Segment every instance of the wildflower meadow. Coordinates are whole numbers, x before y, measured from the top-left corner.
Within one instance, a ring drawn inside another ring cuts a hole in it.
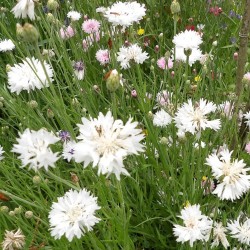
[[[4,250],[26,249],[31,250],[76,250],[80,249],[113,250],[230,249],[237,250],[250,249],[250,132],[250,0],[139,0],[135,1],[71,0],[0,0],[0,248]]]

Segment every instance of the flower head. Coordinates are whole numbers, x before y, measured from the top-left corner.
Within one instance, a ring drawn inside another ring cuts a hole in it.
[[[53,153],[49,146],[50,145],[55,143],[61,139],[43,129],[41,129],[38,131],[31,130],[27,128],[23,133],[19,133],[20,138],[17,139],[18,144],[14,144],[13,147],[12,152],[16,153],[20,155],[18,158],[22,161],[22,167],[29,166],[29,169],[34,169],[32,170],[36,171],[44,167],[47,171],[49,166],[51,167],[55,167],[54,164],[58,159],[58,153]]]
[[[250,168],[245,168],[246,164],[241,160],[236,159],[231,161],[232,150],[230,153],[228,149],[223,149],[219,154],[219,156],[215,154],[209,155],[206,160],[206,164],[212,168],[212,173],[214,177],[218,180],[218,184],[212,194],[217,194],[221,200],[234,200],[240,198],[243,194],[249,190],[250,186],[250,175],[247,175],[247,172]]]
[[[148,53],[144,52],[142,52],[142,50],[137,44],[133,44],[128,47],[121,47],[118,53],[117,60],[117,61],[121,63],[121,68],[125,69],[130,68],[130,62],[133,61],[138,64],[142,64],[145,60],[149,58]]]
[[[25,18],[29,17],[32,21],[33,20],[35,19],[34,6],[34,1],[32,0],[19,0],[15,7],[11,10],[17,19],[18,18]]]
[[[144,137],[141,129],[136,129],[138,122],[132,122],[131,117],[124,125],[122,120],[116,120],[115,121],[110,111],[105,116],[100,112],[98,118],[90,118],[90,120],[82,117],[82,124],[78,124],[80,131],[80,135],[77,137],[80,141],[74,146],[74,158],[76,162],[84,162],[84,168],[92,161],[93,167],[98,166],[98,174],[108,174],[108,176],[112,173],[116,174],[117,179],[120,179],[120,174],[129,175],[128,171],[124,168],[123,161],[128,155],[136,154],[143,151],[143,145],[139,143]]]
[[[75,31],[70,25],[67,27],[62,27],[60,30],[60,37],[63,39],[67,39],[73,37],[75,35]]]
[[[23,248],[25,244],[25,237],[22,232],[21,229],[18,229],[15,233],[14,230],[10,231],[7,231],[6,229],[4,236],[4,241],[1,243],[3,250],[10,250],[19,249],[23,249]]]
[[[214,130],[218,130],[220,127],[220,120],[218,119],[209,121],[207,115],[212,112],[215,112],[216,108],[216,105],[211,102],[202,99],[193,106],[191,100],[189,99],[187,103],[184,103],[182,107],[178,109],[178,110],[174,119],[177,127],[179,130],[192,133],[192,134],[199,133],[207,128],[210,128]]]
[[[100,22],[96,21],[98,20],[93,19],[89,19],[83,22],[85,23],[82,24],[82,28],[85,33],[92,34],[98,32],[100,27]]]
[[[44,87],[48,87],[49,83],[53,81],[53,71],[51,65],[45,62],[41,62],[33,57],[31,58],[27,58],[23,60],[22,59],[22,63],[16,64],[12,67],[10,69],[8,72],[8,88],[9,88],[11,92],[15,92],[18,94],[23,90],[27,90],[29,94],[30,90],[41,89]]]
[[[136,3],[138,2],[134,1],[132,2],[117,2],[115,3],[104,11],[104,15],[112,25],[116,26],[120,26],[127,27],[131,25],[135,22],[139,22],[146,14],[145,4]]]
[[[8,39],[3,39],[5,40],[0,41],[0,52],[12,51],[15,47],[14,42],[13,44],[12,40]]]
[[[74,75],[76,76],[78,80],[80,80],[84,79],[85,71],[85,65],[83,61],[76,61],[78,62],[74,62],[73,67],[74,71]]]
[[[88,231],[91,231],[93,226],[101,220],[95,216],[96,210],[100,209],[97,203],[97,197],[92,196],[88,190],[82,188],[79,192],[75,190],[68,190],[63,197],[59,197],[57,202],[54,202],[49,213],[49,218],[51,234],[56,239],[60,239],[64,235],[70,241],[72,241],[73,237],[77,237],[78,239]]]
[[[241,216],[238,216],[237,220],[232,221],[227,223],[227,229],[230,231],[231,237],[236,239],[241,243],[246,244],[248,247],[250,244],[250,219],[248,218],[244,219],[246,220],[241,219]]]
[[[70,11],[69,13],[68,11],[67,17],[71,19],[73,21],[77,21],[81,18],[81,14],[79,12],[75,11]]]
[[[173,39],[173,42],[177,48],[178,47],[188,50],[186,49],[191,49],[191,50],[195,48],[199,48],[200,44],[202,43],[202,39],[199,33],[195,31],[190,30],[186,30],[183,32],[179,33],[175,35]]]
[[[166,61],[165,57],[162,57],[158,59],[157,62],[158,67],[162,69],[169,69],[173,68],[173,62],[171,58],[170,57],[166,63]]]
[[[109,63],[110,59],[109,51],[107,49],[105,50],[101,50],[101,49],[97,51],[96,54],[96,58],[101,65],[105,65]]]
[[[202,240],[206,241],[209,239],[209,235],[212,228],[212,220],[206,216],[201,213],[200,209],[200,205],[190,205],[181,210],[181,216],[179,216],[183,221],[183,226],[175,224],[173,229],[174,233],[174,234],[177,238],[177,242],[181,242],[183,243],[189,241],[191,247],[192,247],[194,242],[198,240]]]
[[[171,123],[172,119],[172,118],[165,110],[161,109],[161,110],[156,112],[156,114],[154,114],[153,119],[153,124],[156,126],[161,127],[165,127],[169,124]]]
[[[223,227],[222,223],[221,222],[219,223],[215,222],[213,228],[213,234],[212,232],[213,237],[213,241],[211,245],[212,249],[213,247],[217,247],[221,241],[221,243],[226,250],[230,245],[226,237],[226,235],[227,229]]]

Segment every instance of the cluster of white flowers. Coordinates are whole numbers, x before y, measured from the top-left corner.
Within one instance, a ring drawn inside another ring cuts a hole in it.
[[[202,56],[202,53],[199,47],[202,42],[202,40],[201,36],[198,32],[190,30],[185,30],[185,31],[175,35],[173,39],[173,43],[175,44],[175,50],[174,48],[175,54],[175,59],[178,60],[185,62],[188,60],[188,63],[191,65],[198,60],[200,60]]]
[[[34,10],[35,5],[33,0],[19,0],[15,7],[12,10],[16,18],[25,18],[29,17],[32,21],[33,20],[35,19],[35,15]]]
[[[229,233],[231,237],[237,239],[239,243],[246,244],[248,247],[250,244],[250,219],[248,218],[242,219],[242,215],[238,216],[237,220],[231,221],[227,223],[227,227],[223,226],[222,222],[213,221],[212,219],[207,216],[202,214],[200,210],[200,205],[189,205],[182,209],[180,217],[183,221],[183,226],[178,224],[174,224],[173,230],[175,237],[177,237],[176,241],[183,243],[188,242],[192,248],[195,241],[208,241],[210,238],[212,241],[211,248],[218,247],[220,242],[226,250],[230,245],[228,241],[226,233]]]
[[[125,69],[130,68],[131,64],[130,66],[131,61],[133,61],[138,64],[142,64],[145,60],[149,58],[148,53],[146,52],[142,52],[142,50],[137,44],[133,44],[127,47],[121,47],[118,53],[117,60],[121,64],[121,68]]]

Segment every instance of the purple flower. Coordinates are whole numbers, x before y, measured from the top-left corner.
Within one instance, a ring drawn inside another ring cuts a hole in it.
[[[59,134],[58,134],[60,138],[63,142],[65,142],[69,141],[71,137],[69,132],[68,131],[64,131],[63,130],[59,131]]]

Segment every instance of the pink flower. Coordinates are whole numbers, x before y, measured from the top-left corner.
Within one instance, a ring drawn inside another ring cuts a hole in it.
[[[89,34],[95,33],[99,31],[100,24],[97,20],[93,19],[89,19],[85,21],[84,21],[82,25],[82,27],[83,31]]]
[[[169,58],[166,66],[166,61],[164,57],[161,57],[161,58],[157,60],[157,64],[159,68],[164,69],[169,69],[173,68],[173,61]]]
[[[135,98],[137,97],[137,93],[136,90],[132,90],[131,92],[131,96]]]
[[[244,74],[243,79],[244,82],[246,83],[250,83],[250,72],[246,72],[248,73]]]
[[[66,27],[68,28],[61,28],[60,31],[60,35],[62,39],[67,39],[72,37],[76,34],[75,33],[74,29],[70,26]]]
[[[248,144],[247,142],[245,149],[248,154],[250,154],[250,141]]]
[[[105,50],[101,50],[101,49],[97,51],[96,54],[96,58],[102,66],[103,65],[110,63],[108,62],[110,62],[110,58],[109,53],[107,49]]]

